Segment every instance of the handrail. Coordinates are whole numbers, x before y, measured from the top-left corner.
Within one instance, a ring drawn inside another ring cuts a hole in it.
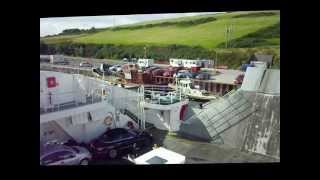
[[[144,90],[143,92],[144,96],[148,95],[151,96],[150,99],[151,100],[150,103],[155,104],[163,104],[163,101],[165,101],[165,99],[161,99],[161,97],[167,97],[171,99],[168,99],[168,103],[171,104],[172,104],[178,101],[179,103],[182,99],[182,96],[178,95],[181,93],[178,91],[172,91],[166,92],[160,91],[148,90]]]
[[[40,114],[42,114],[54,112],[60,111],[82,106],[96,103],[104,101],[108,101],[102,97],[104,96],[87,96],[85,102],[79,102],[72,100],[74,101],[64,102],[66,103],[55,104],[43,107],[40,107]]]

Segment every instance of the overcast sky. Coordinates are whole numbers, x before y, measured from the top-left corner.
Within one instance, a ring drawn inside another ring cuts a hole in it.
[[[88,29],[92,27],[99,28],[108,27],[113,26],[113,19],[115,19],[115,25],[119,25],[130,24],[145,21],[163,19],[181,17],[188,16],[192,16],[204,14],[211,14],[215,12],[206,12],[204,13],[186,13],[164,14],[156,14],[134,15],[128,15],[106,16],[91,16],[69,17],[47,18],[40,18],[40,36],[51,35],[61,33],[65,29],[75,28],[84,29]]]

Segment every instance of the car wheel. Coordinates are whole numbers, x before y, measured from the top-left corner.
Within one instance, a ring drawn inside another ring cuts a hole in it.
[[[111,159],[113,159],[117,157],[117,151],[115,149],[111,149],[113,150],[110,150],[108,154]]]
[[[135,143],[131,146],[133,147],[133,151],[134,149],[135,151],[139,149],[139,146],[138,148],[137,143]]]
[[[84,159],[80,161],[80,165],[88,165],[89,162],[88,159]]]

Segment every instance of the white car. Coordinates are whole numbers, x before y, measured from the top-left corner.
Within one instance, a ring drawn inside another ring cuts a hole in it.
[[[40,153],[40,165],[46,166],[59,165],[88,165],[89,161],[93,158],[91,154],[86,148],[78,146],[55,145],[50,145],[52,146],[47,147],[41,152]]]
[[[121,65],[114,65],[110,67],[109,70],[111,71],[118,72],[122,70]]]

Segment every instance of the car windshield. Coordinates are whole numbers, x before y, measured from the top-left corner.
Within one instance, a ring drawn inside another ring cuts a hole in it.
[[[103,135],[103,141],[107,142],[112,141],[119,139],[121,134],[119,133],[111,132],[113,133],[107,133]]]

